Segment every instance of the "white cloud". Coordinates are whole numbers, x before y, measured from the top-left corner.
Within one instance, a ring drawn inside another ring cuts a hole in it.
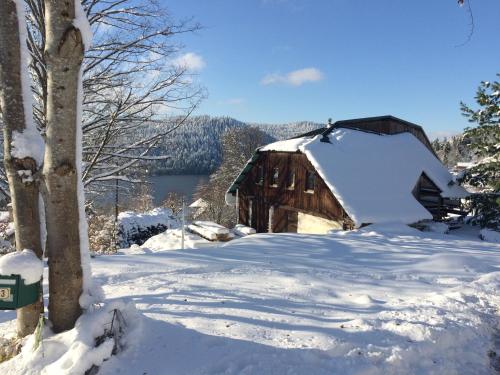
[[[266,85],[281,83],[290,85],[295,86],[300,86],[304,84],[304,83],[321,81],[324,77],[324,75],[319,69],[311,67],[297,70],[290,72],[284,75],[278,74],[271,74],[267,75],[261,80],[261,84]]]
[[[206,64],[202,56],[192,52],[190,52],[176,58],[173,62],[174,65],[184,68],[191,71],[199,71],[203,69],[206,65]]]

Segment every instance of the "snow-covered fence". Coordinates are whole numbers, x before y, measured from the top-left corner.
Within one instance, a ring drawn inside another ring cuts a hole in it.
[[[142,245],[146,240],[155,235],[161,233],[170,228],[175,228],[179,226],[178,219],[175,217],[170,209],[162,208],[156,208],[152,210],[144,213],[137,213],[130,211],[120,213],[118,217],[118,245],[121,247],[128,247],[134,244]]]

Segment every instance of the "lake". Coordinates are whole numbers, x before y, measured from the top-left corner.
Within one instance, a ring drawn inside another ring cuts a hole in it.
[[[146,180],[149,184],[150,193],[153,197],[153,202],[154,206],[160,206],[169,193],[176,193],[184,197],[187,205],[191,204],[194,199],[194,195],[199,184],[207,182],[209,177],[208,175],[160,175],[156,176],[149,176]],[[107,193],[101,194],[96,196],[88,195],[94,202],[97,207],[108,210],[114,207],[115,199],[115,193],[114,189],[110,189]],[[120,204],[127,206],[127,200],[130,200],[131,194],[135,194],[128,191],[128,193],[121,192],[119,198]],[[126,184],[127,190],[131,185]]]
[[[185,197],[188,205],[194,201],[193,197],[199,184],[207,182],[209,176],[205,175],[160,175],[149,177],[147,181],[151,183],[151,189],[155,206],[159,206],[169,193],[176,193]]]

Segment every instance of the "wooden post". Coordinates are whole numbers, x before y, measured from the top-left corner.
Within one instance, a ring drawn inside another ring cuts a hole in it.
[[[274,211],[275,209],[273,205],[271,205],[269,209],[269,216],[268,229],[268,233],[273,233],[273,223]]]
[[[237,189],[236,192],[236,224],[239,224],[239,189]]]
[[[182,202],[182,211],[181,215],[182,215],[181,223],[182,227],[181,236],[181,249],[184,250],[184,246],[185,237],[184,239],[185,233],[185,201],[183,197]]]

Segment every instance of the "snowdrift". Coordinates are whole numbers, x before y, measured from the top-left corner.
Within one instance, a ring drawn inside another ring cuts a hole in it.
[[[282,234],[256,234],[237,239],[218,247],[179,251],[151,251],[133,255],[100,256],[92,259],[94,276],[104,287],[108,299],[133,302],[144,316],[131,325],[141,328],[125,340],[124,350],[107,360],[109,348],[97,353],[88,344],[103,328],[82,330],[94,326],[90,321],[58,340],[47,334],[44,343],[48,362],[39,356],[28,361],[28,353],[0,365],[0,374],[18,374],[24,369],[42,370],[42,365],[56,373],[64,373],[79,363],[100,363],[99,374],[235,374],[273,375],[278,374],[490,374],[497,358],[500,299],[500,244],[478,240],[477,234],[423,232],[397,223],[369,226],[360,230],[322,235]],[[13,313],[1,313],[0,329],[3,333],[12,325]],[[168,236],[169,231],[153,239],[147,246],[162,249],[162,237]]]

